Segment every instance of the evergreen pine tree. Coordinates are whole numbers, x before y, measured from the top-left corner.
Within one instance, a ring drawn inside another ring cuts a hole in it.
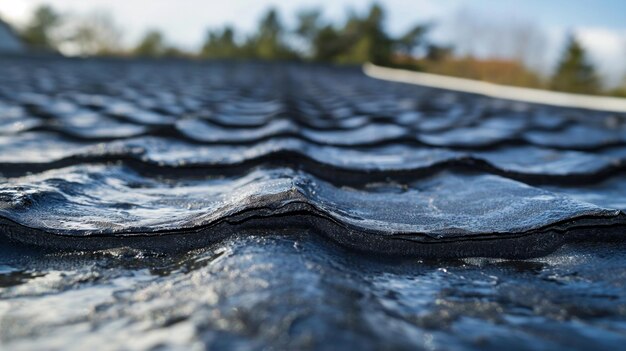
[[[47,5],[42,5],[36,8],[27,26],[21,33],[22,39],[31,46],[37,49],[56,50],[56,43],[53,37],[52,32],[62,24],[62,18],[53,8]]]
[[[159,31],[155,30],[150,30],[152,31],[147,32],[138,45],[134,48],[133,53],[138,56],[145,57],[158,57],[163,56],[166,49],[165,46],[163,34]]]
[[[551,88],[556,90],[575,93],[590,94],[598,93],[600,89],[598,79],[592,64],[588,62],[587,55],[585,50],[574,36],[570,36],[566,49],[554,75],[551,82]]]

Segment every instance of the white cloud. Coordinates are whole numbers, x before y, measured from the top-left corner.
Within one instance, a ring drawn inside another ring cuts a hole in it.
[[[626,30],[622,31],[617,31],[612,29],[599,27],[583,27],[575,30],[576,37],[580,40],[581,44],[588,50],[591,61],[597,65],[599,74],[601,74],[608,86],[614,86],[623,82],[624,76],[626,73]]]

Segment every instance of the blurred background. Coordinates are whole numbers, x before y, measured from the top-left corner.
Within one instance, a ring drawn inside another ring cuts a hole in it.
[[[0,52],[7,54],[132,57],[202,59],[271,60],[298,61],[353,65],[368,62],[388,66],[481,80],[510,85],[588,94],[626,96],[626,1],[618,0],[589,1],[493,0],[393,0],[369,2],[355,0],[271,1],[234,0],[215,2],[196,0],[58,0],[50,1],[28,0],[0,0]]]

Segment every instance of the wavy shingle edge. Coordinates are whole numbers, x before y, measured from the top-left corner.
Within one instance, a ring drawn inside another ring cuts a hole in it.
[[[611,150],[606,155],[526,146],[516,146],[484,151],[461,151],[444,148],[403,145],[393,145],[362,150],[328,146],[321,146],[294,138],[278,138],[248,146],[224,145],[196,145],[172,139],[153,137],[129,139],[104,143],[84,143],[72,142],[51,133],[23,133],[12,137],[0,137],[0,145],[5,151],[0,157],[0,174],[11,177],[79,164],[105,162],[124,162],[136,169],[146,169],[163,174],[204,174],[225,175],[240,174],[261,165],[285,166],[295,165],[319,177],[332,181],[337,184],[352,184],[389,179],[416,180],[442,169],[461,169],[487,172],[525,181],[558,184],[579,184],[591,181],[596,182],[616,174],[625,168],[626,150],[622,148]]]
[[[424,257],[505,256],[537,256],[565,242],[580,239],[580,234],[593,235],[603,231],[607,234],[626,225],[624,215],[618,210],[605,209],[497,176],[443,173],[416,182],[406,189],[370,188],[366,191],[334,186],[306,173],[285,169],[260,169],[240,178],[180,181],[174,184],[144,177],[123,167],[97,166],[78,166],[11,180],[11,184],[0,191],[0,216],[4,218],[4,230],[15,240],[46,246],[77,249],[110,247],[134,244],[151,248],[156,247],[178,249],[187,247],[187,243],[212,243],[230,236],[250,233],[277,232],[293,227],[317,232],[358,250],[380,254],[400,254]]]

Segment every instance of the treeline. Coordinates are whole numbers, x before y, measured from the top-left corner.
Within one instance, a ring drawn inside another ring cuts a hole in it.
[[[121,32],[111,17],[100,12],[77,17],[60,14],[49,6],[41,6],[35,10],[30,21],[20,32],[24,41],[37,50],[52,50],[77,55],[89,56],[98,55],[162,58],[166,57],[208,59],[274,60],[320,62],[340,64],[361,64],[367,62],[383,65],[489,81],[497,83],[589,94],[609,94],[626,96],[626,81],[623,88],[609,91],[604,90],[593,65],[589,62],[586,52],[574,36],[570,36],[562,57],[552,75],[545,77],[531,70],[520,59],[481,59],[467,55],[461,56],[455,55],[454,47],[433,42],[428,35],[433,25],[429,23],[417,23],[401,36],[392,36],[385,29],[385,9],[374,3],[365,13],[350,13],[344,23],[334,23],[326,19],[319,10],[314,9],[298,12],[295,28],[285,26],[277,10],[270,9],[261,18],[255,31],[248,35],[228,26],[209,30],[200,48],[196,52],[182,50],[169,42],[164,34],[157,30],[148,31],[134,47],[126,48],[121,44]]]
[[[394,54],[401,53],[409,55],[421,48],[431,47],[432,51],[439,50],[426,37],[428,25],[418,24],[400,37],[394,37],[388,34],[384,27],[385,12],[381,6],[373,4],[367,13],[362,15],[351,13],[345,23],[337,25],[326,20],[318,9],[299,12],[296,28],[285,28],[277,11],[269,10],[262,18],[255,33],[241,41],[237,41],[239,34],[231,27],[209,31],[199,57],[210,58],[232,58],[302,60],[348,64],[356,64],[371,62],[382,65],[394,65]]]
[[[157,57],[181,57],[311,61],[354,64],[369,62],[385,65],[393,64],[393,54],[411,55],[418,49],[428,50],[428,56],[439,56],[448,49],[437,46],[427,40],[428,25],[419,24],[400,37],[391,37],[384,28],[385,11],[380,5],[375,4],[364,14],[351,13],[344,24],[337,25],[326,20],[319,10],[305,10],[298,14],[297,28],[287,28],[276,10],[270,9],[262,16],[254,33],[248,36],[237,32],[235,28],[227,27],[209,30],[203,43],[197,52],[184,51],[169,43],[164,34],[157,30],[151,30],[133,47],[124,49],[120,44],[120,32],[111,18],[101,13],[91,14],[84,17],[64,17],[49,6],[42,6],[36,9],[29,24],[21,32],[23,39],[34,48],[67,51],[80,55],[111,55]]]

